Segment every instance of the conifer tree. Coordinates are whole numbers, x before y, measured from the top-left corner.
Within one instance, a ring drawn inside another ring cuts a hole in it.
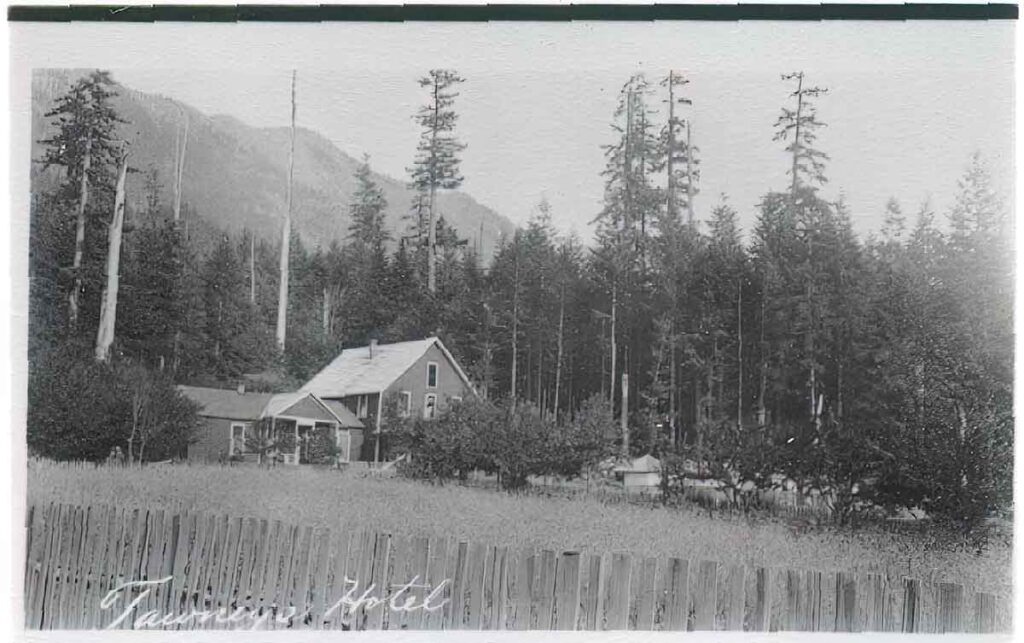
[[[902,211],[899,203],[893,196],[886,202],[882,233],[884,239],[898,244],[902,242],[906,226],[906,218]]]
[[[116,94],[109,72],[97,70],[78,80],[44,117],[52,119],[57,131],[52,137],[40,141],[46,148],[41,161],[44,167],[61,166],[65,169],[65,184],[61,189],[74,203],[76,224],[73,257],[70,269],[72,280],[68,301],[68,319],[72,329],[77,328],[83,285],[83,259],[86,252],[86,230],[92,192],[99,190],[112,191],[119,144],[116,133],[117,126],[125,121],[118,116],[111,103]]]
[[[437,290],[436,248],[437,244],[437,190],[456,189],[464,179],[459,172],[459,154],[466,148],[454,135],[457,114],[453,108],[458,92],[454,89],[465,80],[453,70],[434,69],[418,81],[420,86],[428,89],[430,96],[429,102],[419,110],[415,118],[422,131],[414,164],[409,170],[412,185],[420,196],[418,213],[421,217],[422,207],[426,208],[427,262],[427,291],[432,294]]]
[[[795,199],[799,187],[813,188],[815,184],[824,184],[827,180],[824,175],[825,161],[829,160],[828,155],[816,148],[817,130],[825,124],[818,120],[813,100],[827,93],[827,89],[814,86],[806,87],[804,73],[800,71],[782,75],[782,81],[795,81],[797,87],[790,96],[796,101],[794,108],[784,107],[775,124],[776,133],[773,139],[779,141],[790,141],[785,150],[791,155],[791,166],[788,172],[791,178],[790,193]]]
[[[678,218],[680,209],[685,207],[688,225],[694,224],[693,199],[697,192],[696,184],[699,173],[696,168],[700,161],[696,158],[696,148],[691,147],[690,120],[681,116],[679,111],[682,106],[692,106],[692,100],[681,94],[690,81],[680,73],[670,70],[669,75],[660,82],[667,92],[668,118],[661,135],[666,173],[666,206],[665,217]]]
[[[346,249],[349,283],[346,289],[346,297],[351,314],[348,320],[350,338],[357,341],[368,341],[369,335],[387,324],[387,308],[381,295],[381,288],[386,277],[387,265],[386,244],[391,237],[383,225],[387,203],[383,191],[373,179],[367,157],[356,173],[357,187],[349,207],[350,215],[349,237]]]

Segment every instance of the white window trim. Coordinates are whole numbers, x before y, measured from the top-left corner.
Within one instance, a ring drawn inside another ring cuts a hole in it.
[[[435,419],[437,414],[437,393],[427,393],[424,395],[423,418],[426,419]],[[428,415],[428,411],[431,407],[427,400],[433,397],[433,416]]]
[[[405,418],[411,417],[412,405],[412,392],[407,390],[403,390],[398,393],[405,401],[399,409],[399,416]]]
[[[439,364],[436,362],[430,361],[432,362],[427,362],[426,377],[426,389],[437,389],[438,387],[440,374],[439,371]],[[435,375],[435,381],[433,385],[430,384],[430,372],[431,366],[433,366]]]

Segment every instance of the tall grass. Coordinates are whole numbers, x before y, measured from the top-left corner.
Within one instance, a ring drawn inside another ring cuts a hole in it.
[[[981,554],[940,547],[925,534],[901,534],[878,530],[842,530],[822,528],[799,534],[780,521],[751,521],[738,517],[712,517],[698,511],[606,503],[591,497],[549,497],[510,494],[455,485],[439,486],[405,480],[363,476],[355,473],[299,467],[258,468],[249,466],[167,465],[138,468],[79,466],[33,460],[28,466],[28,500],[31,505],[53,502],[159,508],[176,512],[187,510],[271,519],[328,528],[340,525],[413,534],[442,535],[497,544],[604,552],[625,551],[646,555],[668,555],[758,566],[888,573],[918,578],[959,582],[971,589],[1009,593],[1011,573],[1011,548],[998,542]]]

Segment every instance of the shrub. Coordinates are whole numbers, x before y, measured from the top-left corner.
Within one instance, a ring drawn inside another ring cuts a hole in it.
[[[432,421],[421,418],[390,419],[389,426],[392,450],[409,453],[410,459],[401,465],[401,473],[414,477],[444,481],[458,477],[463,479],[475,468],[486,468],[489,463],[481,460],[479,446],[480,435],[494,420],[496,409],[486,401],[472,399],[461,403],[454,403]]]
[[[114,447],[121,447],[137,461],[157,461],[181,455],[192,438],[199,422],[195,406],[178,392],[168,376],[128,362],[97,363],[89,353],[67,346],[50,354],[42,361],[32,365],[29,377],[27,439],[31,454],[61,460],[78,460],[103,461]]]
[[[551,451],[550,472],[570,478],[579,476],[595,467],[603,460],[615,452],[617,439],[617,431],[611,407],[606,398],[600,395],[594,395],[585,400],[568,425],[559,428],[556,433],[554,447]]]
[[[600,461],[609,451],[608,429],[614,426],[607,404],[594,397],[585,403],[573,421],[565,426],[559,427],[530,403],[472,399],[453,404],[434,420],[389,418],[390,436],[396,450],[408,453],[410,458],[400,469],[404,475],[438,481],[465,479],[470,471],[480,470],[497,475],[499,486],[508,490],[524,488],[530,476],[548,475],[577,476]]]

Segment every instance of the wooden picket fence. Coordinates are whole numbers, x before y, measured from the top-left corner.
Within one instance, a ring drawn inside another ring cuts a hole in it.
[[[967,596],[962,585],[872,574],[747,567],[686,559],[521,549],[477,543],[345,529],[327,530],[257,519],[189,513],[174,516],[161,510],[51,504],[31,507],[26,524],[28,549],[24,598],[27,629],[118,628],[215,629],[281,629],[686,630],[960,632],[1005,632],[1011,629],[1009,599],[982,592]],[[120,588],[129,581],[154,581],[151,585]]]

